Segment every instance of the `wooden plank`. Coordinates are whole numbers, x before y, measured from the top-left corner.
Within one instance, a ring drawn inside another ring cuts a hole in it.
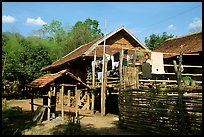
[[[156,82],[178,82],[175,80],[156,80]],[[139,79],[140,82],[155,82],[155,80],[151,80]]]
[[[75,84],[59,84],[59,86],[63,86],[72,87],[78,86]]]
[[[71,90],[68,90],[68,107],[70,107],[71,95]]]
[[[202,66],[198,66],[190,65],[181,65],[184,67],[197,68],[202,68]],[[167,66],[172,67],[175,65],[171,64],[164,64],[164,67],[169,67]],[[138,66],[142,66],[142,63],[137,63],[134,65]],[[178,68],[178,65],[177,66]]]
[[[49,107],[47,105],[43,105],[37,104],[31,102],[28,104],[32,104],[36,106],[43,107]],[[53,106],[52,104],[51,106]]]
[[[40,116],[42,117],[44,115],[44,112],[45,112],[45,108],[41,106],[41,107],[38,107],[37,110],[34,112],[32,120],[33,120],[33,122],[37,121],[39,119]],[[40,120],[41,120],[41,117]],[[41,116],[42,115],[42,116]]]

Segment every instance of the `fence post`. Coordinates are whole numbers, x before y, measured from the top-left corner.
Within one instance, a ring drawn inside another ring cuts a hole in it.
[[[182,64],[182,60],[183,50],[183,45],[181,45],[179,55],[180,53],[179,58],[179,67],[177,70],[177,65],[175,59],[173,62],[174,66],[174,70],[175,70],[177,76],[178,90],[178,94],[179,108],[180,112],[181,126],[180,131],[181,129],[181,134],[184,135],[185,133],[185,128],[184,123],[185,125],[184,116],[183,103],[183,99],[182,84],[181,82],[182,78],[182,66],[181,68]]]

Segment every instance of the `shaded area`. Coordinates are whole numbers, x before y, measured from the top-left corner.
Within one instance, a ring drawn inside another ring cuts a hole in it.
[[[143,129],[153,133],[151,134],[169,134],[174,135],[184,134],[189,135],[198,134],[198,135],[202,133],[202,94],[202,90],[197,90],[199,89],[188,91],[182,91],[186,94],[183,95],[183,101],[184,115],[183,113],[184,119],[184,124],[182,127],[181,121],[180,104],[179,106],[178,91],[176,90],[150,90],[152,91],[146,90],[135,90],[129,89],[123,91],[123,99],[121,96],[120,100],[125,99],[121,104],[121,126],[134,129]],[[184,129],[184,133],[180,132]]]
[[[117,127],[119,126],[118,121],[114,121],[111,123],[115,126],[111,127],[106,127],[98,128],[93,124],[87,124],[73,123],[69,121],[67,121],[63,124],[59,124],[61,125],[56,126],[50,130],[51,134],[54,135],[151,135],[151,133],[144,130],[133,130],[124,128],[124,129]]]
[[[32,113],[29,111],[21,111],[23,110],[19,107],[9,107],[2,109],[2,135],[22,135],[22,131],[26,129],[30,129],[32,127],[36,125],[36,122],[32,122]]]

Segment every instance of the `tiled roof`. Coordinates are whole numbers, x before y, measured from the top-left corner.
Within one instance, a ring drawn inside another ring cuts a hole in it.
[[[144,49],[148,50],[148,48],[144,45],[133,35],[126,29],[123,26],[121,27],[115,31],[112,32],[96,40],[81,46],[68,54],[62,58],[56,61],[50,65],[42,69],[43,70],[49,70],[54,67],[59,66],[70,61],[78,58],[84,56],[82,55],[90,56],[92,51],[95,50],[93,49],[105,40],[103,39],[107,39],[111,37],[117,33],[119,32],[123,32],[121,31],[122,29],[124,33],[125,31],[129,36],[130,37],[135,41],[141,45]],[[101,53],[103,53],[102,51]]]
[[[29,87],[40,88],[45,86],[51,83],[56,79],[61,76],[66,72],[67,72],[67,70],[64,70],[60,71],[58,73],[50,74],[46,74],[34,80],[30,83],[26,86]]]
[[[162,43],[154,50],[152,51],[155,52],[172,53],[178,53],[179,55],[180,46],[183,45],[184,53],[187,54],[193,53],[197,53],[202,51],[202,32],[196,32],[198,33],[194,33],[178,37],[174,38],[167,39],[167,40]],[[175,54],[164,54],[164,58],[169,58],[177,55]]]
[[[60,71],[57,73],[51,74],[47,74],[40,77],[34,80],[26,86],[28,87],[39,88],[41,88],[47,85],[52,83],[53,82],[58,78],[62,76],[62,75],[66,73],[69,77],[75,81],[77,82],[75,83],[80,83],[82,85],[84,86],[82,87],[91,88],[83,82],[82,82],[80,78],[77,77],[70,72],[66,69],[61,71]]]

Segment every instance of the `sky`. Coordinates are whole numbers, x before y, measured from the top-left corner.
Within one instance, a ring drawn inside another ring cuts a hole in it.
[[[192,33],[196,31],[202,31],[202,2],[2,2],[2,31],[18,32],[24,36],[28,36],[33,34],[32,32],[42,28],[42,24],[49,24],[53,20],[59,20],[66,29],[72,26],[78,21],[84,21],[88,18],[99,21],[99,28],[106,34],[117,29],[122,26],[129,30],[132,34],[144,44],[144,39],[152,34],[157,34],[161,35],[163,32],[167,32],[167,34],[172,34],[175,36],[180,36]]]

